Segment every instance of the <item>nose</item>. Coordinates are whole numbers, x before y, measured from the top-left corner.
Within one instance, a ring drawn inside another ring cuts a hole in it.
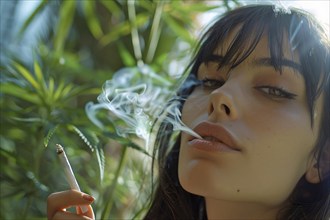
[[[238,107],[235,101],[233,91],[231,91],[223,86],[213,91],[210,95],[209,99],[208,112],[209,118],[211,118],[217,120],[234,120],[238,118],[239,116],[239,112]]]

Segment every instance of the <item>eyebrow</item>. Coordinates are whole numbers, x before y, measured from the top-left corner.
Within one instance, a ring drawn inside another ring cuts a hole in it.
[[[302,69],[301,65],[291,60],[285,59],[285,58],[279,60],[279,66],[281,67],[285,66],[293,69],[302,74]],[[261,58],[255,59],[252,63],[253,65],[260,66],[275,67],[274,63],[273,63],[271,58],[267,57],[263,57],[265,58]],[[206,62],[220,62],[222,61],[224,57],[222,55],[212,54],[211,54],[203,61]]]
[[[279,66],[283,67],[284,66],[291,68],[301,73],[301,65],[291,60],[285,59],[280,59],[279,62]],[[268,66],[273,67],[275,66],[271,58],[260,58],[253,61],[253,64],[259,66]]]

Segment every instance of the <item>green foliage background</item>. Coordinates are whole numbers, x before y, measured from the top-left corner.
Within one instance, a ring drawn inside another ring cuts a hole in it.
[[[67,189],[68,187],[55,153],[55,143],[61,143],[65,148],[82,190],[94,196],[96,200],[93,205],[97,219],[123,219],[142,218],[144,211],[148,206],[147,200],[150,192],[150,167],[145,161],[149,159],[142,144],[135,140],[127,140],[117,135],[113,125],[106,130],[101,130],[88,119],[85,112],[86,102],[94,101],[101,92],[102,84],[118,70],[124,67],[133,67],[146,63],[156,72],[171,82],[176,82],[170,67],[174,60],[180,65],[186,65],[192,51],[196,37],[192,33],[198,29],[197,15],[215,8],[225,11],[237,5],[238,1],[214,1],[207,5],[205,1],[115,0],[40,0],[30,16],[26,18],[13,38],[18,44],[36,21],[45,19],[47,24],[41,35],[36,36],[37,44],[32,48],[29,59],[25,59],[18,50],[12,50],[6,46],[6,42],[1,42],[1,77],[0,100],[1,107],[0,162],[1,166],[0,219],[45,219],[47,197],[50,193]]]

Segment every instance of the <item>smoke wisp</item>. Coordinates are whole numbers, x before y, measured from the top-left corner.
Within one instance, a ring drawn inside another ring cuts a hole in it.
[[[201,139],[201,137],[188,127],[181,121],[181,113],[179,109],[180,101],[175,100],[169,106],[167,102],[175,96],[176,92],[171,89],[172,82],[158,75],[148,66],[140,68],[124,68],[115,73],[112,79],[105,82],[103,86],[103,91],[98,98],[98,103],[89,102],[86,106],[86,112],[90,120],[100,128],[105,128],[105,122],[98,119],[97,112],[103,109],[107,110],[107,114],[109,121],[114,122],[120,120],[122,123],[114,123],[117,134],[123,137],[129,137],[129,135],[135,135],[143,139],[147,144],[151,133],[151,128],[154,122],[164,115],[166,122],[173,125],[173,129],[186,132]]]

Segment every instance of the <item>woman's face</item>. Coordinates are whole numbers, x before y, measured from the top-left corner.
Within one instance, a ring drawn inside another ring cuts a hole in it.
[[[307,106],[304,78],[290,63],[299,63],[296,55],[292,53],[288,44],[284,44],[284,57],[282,73],[276,71],[269,61],[270,56],[267,37],[263,37],[252,54],[238,66],[230,70],[225,67],[218,69],[218,63],[211,62],[201,64],[198,71],[198,79],[204,81],[201,86],[196,87],[183,106],[182,119],[184,123],[202,136],[204,140],[197,139],[186,133],[182,133],[179,161],[179,180],[184,189],[192,193],[209,198],[231,201],[252,202],[274,206],[282,204],[293,190],[299,179],[313,166],[312,151],[318,138],[322,103],[320,97],[316,104],[313,128],[311,124],[310,113]],[[214,51],[214,55],[222,56],[230,41],[227,41],[222,48]]]

